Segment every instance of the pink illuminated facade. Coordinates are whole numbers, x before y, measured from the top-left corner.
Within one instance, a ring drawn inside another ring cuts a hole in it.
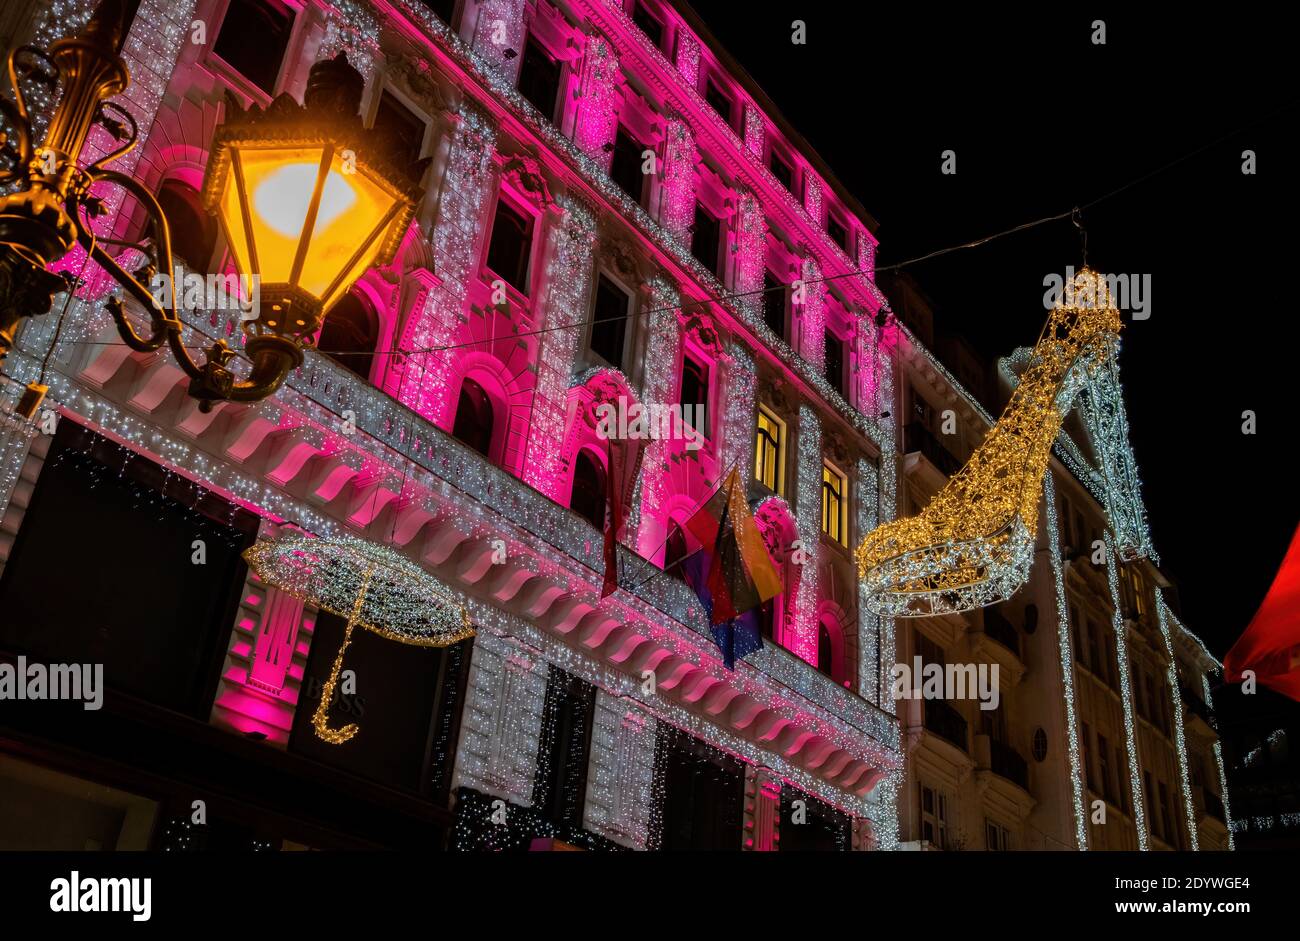
[[[850,548],[896,511],[900,355],[930,356],[896,321],[874,279],[875,224],[753,84],[740,78],[690,10],[659,0],[144,0],[128,44],[142,144],[131,172],[162,199],[177,234],[176,252],[192,270],[222,271],[230,264],[220,233],[206,230],[196,197],[225,95],[266,106],[278,94],[301,95],[310,65],[341,50],[367,78],[362,115],[415,159],[431,157],[416,218],[392,265],[368,271],[328,317],[315,352],[272,399],[200,413],[169,357],[131,355],[94,314],[110,285],[89,276],[76,304],[85,314],[60,334],[47,379],[66,439],[2,431],[0,563],[38,552],[21,528],[40,508],[49,466],[69,480],[91,459],[115,467],[239,539],[273,538],[282,526],[356,535],[395,547],[436,575],[469,606],[478,636],[434,659],[383,644],[357,653],[355,699],[340,703],[363,723],[354,753],[310,740],[310,711],[333,652],[332,617],[258,582],[232,561],[233,588],[215,592],[212,669],[197,664],[185,736],[263,780],[280,845],[443,843],[464,848],[516,845],[545,837],[601,848],[894,849],[910,835],[906,742],[889,690],[896,627],[863,607]],[[765,648],[728,670],[723,666],[693,595],[672,570],[683,520],[737,467],[786,590],[764,614]],[[645,439],[637,478],[610,481],[595,408],[618,400],[645,405],[701,404],[703,444]],[[614,485],[630,496],[619,593],[601,601],[603,492]],[[32,320],[7,366],[21,382],[34,375],[53,337],[54,317]],[[160,797],[154,842],[181,846],[174,824],[191,793],[180,786]],[[186,312],[195,345],[238,330],[226,312]],[[359,818],[302,796],[319,776],[333,794],[361,792]],[[710,801],[723,823],[715,834],[692,829],[681,801]],[[33,3],[15,35],[52,29],[47,4]],[[234,782],[221,795],[232,821],[249,817]],[[112,216],[118,235],[140,225],[129,208]],[[505,802],[508,824],[492,823],[493,802]],[[791,824],[796,800],[813,823]]]

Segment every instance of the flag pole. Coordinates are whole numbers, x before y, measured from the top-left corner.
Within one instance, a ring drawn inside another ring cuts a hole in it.
[[[727,469],[711,492],[694,507],[692,515],[704,506],[717,494],[738,465],[740,458],[736,458]],[[647,577],[630,588],[624,590],[632,592],[647,584],[655,578],[675,567],[691,556],[687,555],[661,570],[654,571]],[[664,548],[671,537],[671,529],[669,533],[655,550],[651,553],[651,557],[643,559],[642,572],[647,568],[653,568],[651,558]]]

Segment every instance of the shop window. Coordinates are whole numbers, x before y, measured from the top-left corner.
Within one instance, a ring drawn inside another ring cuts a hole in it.
[[[546,691],[532,804],[543,816],[554,822],[580,826],[582,822],[596,691],[593,685],[554,666],[550,666]]]
[[[674,851],[683,850],[737,851],[741,849],[743,813],[744,772],[742,763],[714,747],[660,722],[656,742],[655,769],[665,784],[652,811],[650,845],[652,849]]]
[[[782,852],[848,852],[852,845],[852,833],[850,817],[821,800],[797,789],[788,784],[783,784],[780,797],[781,811],[778,849]],[[795,800],[803,803],[802,823],[795,824]]]

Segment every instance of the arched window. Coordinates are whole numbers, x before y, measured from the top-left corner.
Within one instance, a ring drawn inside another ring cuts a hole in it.
[[[199,194],[192,186],[179,180],[171,179],[164,182],[156,197],[168,223],[174,260],[195,272],[208,273],[214,252],[217,232],[217,221],[203,210]]]
[[[378,342],[378,322],[368,303],[354,292],[346,295],[327,312],[317,343],[317,348],[343,366],[364,379],[369,379],[376,346]]]
[[[833,646],[830,631],[824,623],[818,623],[818,641],[817,664],[818,670],[828,676],[833,677]]]
[[[578,453],[575,465],[570,507],[597,528],[603,531],[606,513],[606,474],[602,463],[587,448]]]
[[[489,456],[494,425],[494,413],[491,400],[480,384],[471,378],[466,378],[462,384],[453,429],[453,436],[486,457]]]

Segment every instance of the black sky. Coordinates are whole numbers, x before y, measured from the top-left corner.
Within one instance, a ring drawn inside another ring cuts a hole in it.
[[[1300,117],[1292,23],[1243,8],[1216,7],[1213,15],[1179,7],[1177,18],[1122,9],[949,10],[918,4],[891,6],[821,2],[739,4],[732,0],[699,0],[693,4],[708,25],[879,222],[879,265],[888,265],[1082,205],[1134,181],[1140,181],[1084,212],[1091,264],[1108,273],[1151,274],[1150,320],[1126,322],[1120,363],[1133,438],[1157,550],[1179,591],[1184,621],[1221,656],[1245,627],[1265,593],[1300,517],[1294,470],[1296,307],[1291,296],[1295,267],[1296,162],[1287,133]],[[1081,262],[1078,234],[1067,219],[908,268],[935,301],[937,328],[964,336],[989,361],[1035,339],[1045,317],[1043,277]],[[940,174],[940,154],[957,151],[957,175]],[[1242,435],[1242,411],[1257,413],[1258,434]],[[1245,149],[1257,152],[1258,174],[1240,172]],[[807,45],[790,43],[794,19],[806,23]],[[1107,44],[1092,45],[1092,21],[1105,20]]]

